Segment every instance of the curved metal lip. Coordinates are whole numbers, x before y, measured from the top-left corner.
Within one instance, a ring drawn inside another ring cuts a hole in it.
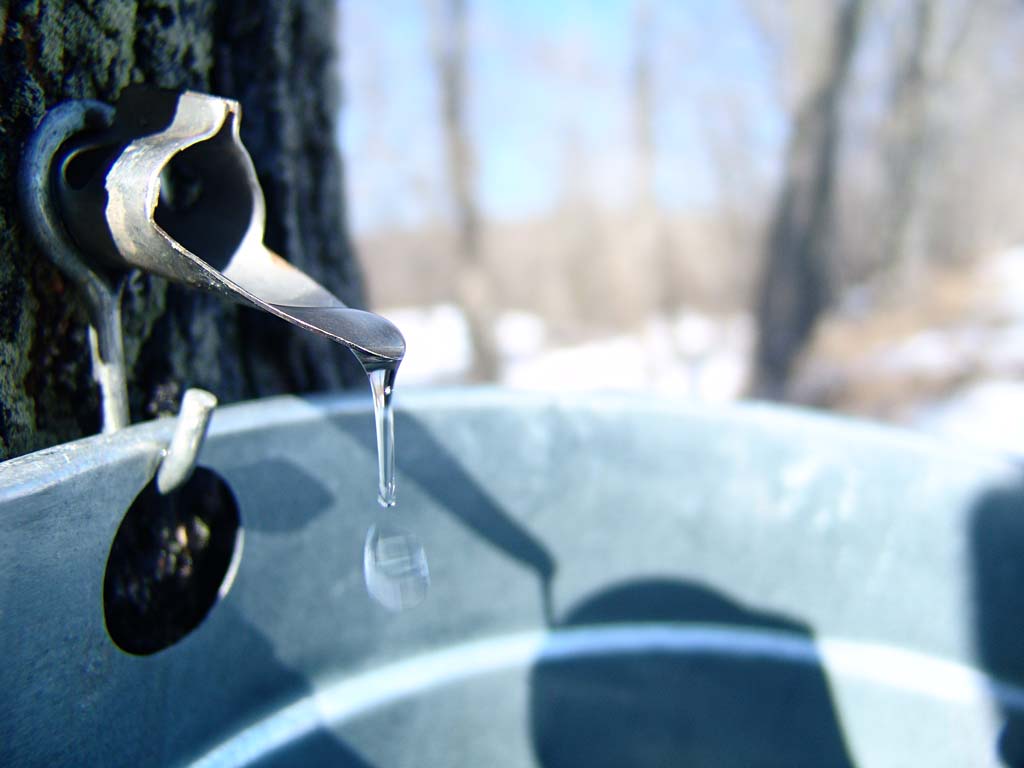
[[[390,321],[372,313],[350,308],[321,285],[264,246],[265,203],[252,161],[240,139],[241,106],[235,101],[190,91],[180,94],[173,120],[163,131],[133,140],[112,165],[106,177],[107,203],[104,215],[121,258],[128,264],[189,286],[214,293],[251,305],[313,333],[325,336],[350,348],[366,368],[400,363],[406,349],[403,335]],[[252,212],[247,231],[222,272],[180,243],[156,222],[155,215],[160,196],[161,174],[176,154],[216,136],[227,124],[230,131],[230,149],[235,155],[251,198]]]
[[[490,412],[518,412],[540,421],[557,413],[599,419],[618,414],[634,414],[648,420],[682,419],[687,423],[786,435],[798,433],[824,441],[848,441],[864,451],[901,451],[923,461],[944,460],[978,473],[988,485],[1017,481],[1021,468],[1015,457],[948,443],[902,428],[790,406],[752,402],[714,404],[700,403],[681,396],[660,395],[640,400],[631,392],[568,393],[556,390],[517,390],[496,386],[412,388],[395,395],[403,410],[446,420]],[[174,419],[164,418],[135,424],[115,434],[91,436],[0,462],[0,502],[87,471],[93,464],[116,459],[143,443],[157,452],[170,441]],[[281,395],[218,406],[210,423],[210,438],[284,425],[307,425],[325,419],[372,413],[372,405],[365,397],[349,392],[333,392],[316,394]]]

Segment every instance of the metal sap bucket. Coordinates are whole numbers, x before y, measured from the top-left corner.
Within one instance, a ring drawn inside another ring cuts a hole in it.
[[[222,578],[233,582],[192,631],[156,653],[128,653],[113,640],[105,595],[114,539],[132,502],[151,481],[174,422],[156,422],[50,449],[0,465],[0,659],[0,763],[7,765],[656,766],[669,765],[1017,766],[1024,755],[1024,488],[1017,467],[888,429],[760,406],[719,409],[635,397],[526,395],[480,392],[402,393],[397,414],[399,506],[386,512],[376,505],[376,461],[371,411],[366,400],[280,398],[217,410],[199,462],[230,488],[244,535],[231,534]],[[361,571],[366,528],[385,517],[417,533],[429,558],[432,582],[427,600],[415,609],[393,614],[368,599]]]

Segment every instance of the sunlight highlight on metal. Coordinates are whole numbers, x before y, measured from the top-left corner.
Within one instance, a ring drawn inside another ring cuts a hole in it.
[[[703,655],[742,659],[759,658],[806,666],[821,666],[830,677],[860,680],[892,689],[966,704],[996,701],[1006,709],[1024,711],[1024,689],[996,681],[969,667],[929,655],[877,644],[805,636],[786,632],[709,625],[641,623],[583,627],[552,632],[534,631],[494,637],[418,656],[331,683],[234,735],[192,764],[202,768],[245,766],[290,743],[295,743],[323,727],[334,727],[405,698],[491,672],[568,659],[648,654]]]

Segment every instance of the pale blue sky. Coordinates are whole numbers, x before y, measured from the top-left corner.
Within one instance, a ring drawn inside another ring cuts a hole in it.
[[[627,0],[471,0],[470,128],[477,155],[477,186],[484,215],[498,220],[544,213],[559,202],[567,187],[586,188],[597,203],[614,207],[629,199],[632,168],[629,79],[633,40],[633,2]],[[342,119],[342,145],[346,157],[351,217],[356,231],[416,226],[447,211],[426,0],[348,0],[343,5],[342,65],[346,99]],[[755,175],[772,176],[786,124],[774,95],[768,55],[738,0],[654,0],[653,58],[658,200],[668,208],[713,204],[720,188],[717,167],[709,157],[709,134],[738,119],[743,161],[754,165]]]

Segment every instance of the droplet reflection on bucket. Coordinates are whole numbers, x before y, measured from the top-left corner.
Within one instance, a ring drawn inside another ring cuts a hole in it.
[[[402,529],[385,524],[370,526],[367,533],[364,546],[364,578],[367,590],[376,601],[389,610],[400,611],[416,606],[425,599],[430,581],[428,564],[423,546],[415,535]]]

